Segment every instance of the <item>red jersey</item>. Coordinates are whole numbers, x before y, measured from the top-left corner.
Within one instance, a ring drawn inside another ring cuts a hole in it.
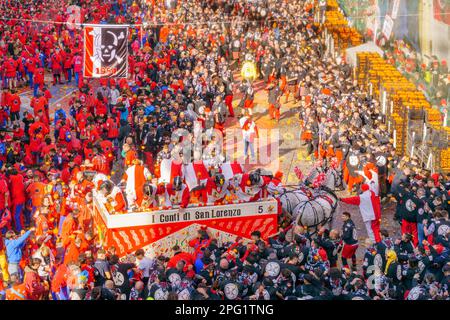
[[[5,179],[0,177],[0,210],[4,210],[5,208],[6,203],[5,202],[5,195],[9,194],[9,190],[7,182]]]
[[[19,112],[21,107],[21,100],[18,94],[10,94],[8,97],[8,105],[10,109],[10,112]]]
[[[24,179],[22,175],[20,174],[16,174],[18,175],[12,175],[9,177],[10,181],[11,191],[11,196],[12,204],[16,205],[25,203],[26,198],[25,191]]]
[[[119,130],[117,122],[112,118],[108,118],[106,122],[107,130],[108,131],[107,136],[108,138],[113,139],[117,138],[119,134]]]
[[[42,68],[36,68],[34,72],[33,82],[36,84],[44,84],[44,82],[45,70]]]
[[[16,76],[17,64],[17,60],[16,62],[13,58],[9,58],[4,62],[5,64],[5,76],[11,78]]]

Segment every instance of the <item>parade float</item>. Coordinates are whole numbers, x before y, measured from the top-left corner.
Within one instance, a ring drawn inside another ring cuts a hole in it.
[[[135,212],[129,212],[122,214],[111,214],[98,198],[98,194],[94,191],[94,220],[103,246],[107,248],[114,246],[121,257],[136,250],[142,248],[150,254],[159,255],[165,255],[170,254],[171,248],[176,244],[186,251],[190,251],[189,241],[195,237],[198,230],[202,227],[207,227],[208,231],[219,243],[230,242],[235,242],[236,238],[240,238],[250,240],[252,231],[259,230],[263,239],[267,239],[277,233],[278,221],[278,209],[277,200],[270,198],[256,202],[243,203],[239,202],[217,206],[212,206],[193,205],[184,209],[163,209]]]

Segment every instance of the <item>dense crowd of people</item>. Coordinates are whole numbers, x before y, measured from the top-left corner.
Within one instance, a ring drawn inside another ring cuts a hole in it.
[[[353,82],[349,65],[328,57],[321,24],[314,22],[316,3],[310,0],[282,1],[193,1],[187,6],[181,3],[172,9],[157,1],[110,1],[84,0],[61,3],[28,1],[10,1],[0,7],[4,17],[0,22],[0,72],[2,84],[0,119],[0,220],[3,236],[0,242],[0,295],[6,300],[141,300],[150,299],[187,300],[222,299],[229,300],[314,299],[424,299],[439,300],[448,299],[449,274],[449,207],[450,177],[425,171],[416,160],[398,156],[379,111],[379,102]],[[115,247],[102,248],[92,215],[93,194],[103,197],[111,212],[123,212],[141,206],[158,206],[155,196],[163,196],[170,207],[187,207],[196,197],[207,203],[220,202],[230,190],[245,201],[256,201],[270,184],[281,185],[280,174],[269,177],[256,172],[244,173],[230,187],[218,168],[227,160],[213,132],[224,132],[227,120],[239,114],[233,109],[233,95],[238,93],[241,99],[237,106],[244,116],[239,122],[252,155],[251,143],[258,134],[252,114],[256,77],[266,83],[269,117],[279,121],[281,105],[293,99],[298,106],[302,140],[317,163],[317,171],[337,171],[336,187],[361,196],[341,199],[348,204],[357,204],[367,191],[375,201],[396,199],[396,217],[402,236],[398,239],[379,227],[380,216],[372,218],[362,263],[356,259],[359,238],[350,212],[342,212],[343,229],[331,229],[324,225],[314,233],[302,226],[281,227],[275,237],[263,240],[258,230],[253,231],[251,240],[239,239],[231,243],[220,243],[203,227],[189,243],[189,251],[175,244],[169,254],[155,257],[141,249],[125,257],[118,257]],[[80,5],[80,22],[133,24],[129,46],[129,79],[87,79],[82,76],[82,32],[65,22],[74,17],[69,5]],[[204,186],[206,193],[190,191],[180,176],[165,184],[155,184],[163,160],[209,160],[211,175]],[[51,110],[49,86],[59,86],[64,81],[77,88],[66,102]],[[256,65],[256,75],[239,81],[234,75],[246,61]],[[20,96],[23,87],[29,87],[34,91],[29,111],[24,111]],[[205,133],[199,146],[210,151],[202,154],[192,139],[195,129]],[[186,133],[183,146],[190,143],[192,148],[180,148],[180,140],[171,133],[181,129]],[[124,179],[125,192],[115,184]]]
[[[430,57],[426,60],[419,55],[415,50],[404,41],[396,40],[386,46],[386,57],[389,62],[394,65],[410,79],[424,93],[431,103],[443,113],[446,113],[450,102],[450,81],[447,60],[439,60],[437,56]]]

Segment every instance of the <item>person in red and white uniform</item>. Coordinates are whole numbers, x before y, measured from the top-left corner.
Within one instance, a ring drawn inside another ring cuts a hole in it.
[[[166,206],[172,207],[174,206],[178,206],[181,208],[185,208],[189,205],[190,199],[190,192],[188,186],[182,182],[181,176],[177,176],[173,179],[173,183],[167,184],[165,188],[165,200]]]
[[[139,159],[134,159],[133,163],[125,172],[122,181],[126,183],[126,187],[125,189],[129,210],[132,210],[138,206],[140,206],[144,197],[143,187],[145,182],[150,180],[152,177],[150,172],[148,168],[144,167]]]
[[[365,165],[364,169],[361,173],[361,174],[365,180],[365,182],[369,187],[370,190],[374,192],[378,197],[380,189],[379,184],[379,179],[378,170],[376,166],[373,163],[369,162],[369,163]]]
[[[111,181],[107,180],[100,185],[99,192],[101,196],[100,198],[107,208],[110,213],[120,212],[124,212],[126,209],[126,204],[125,199],[121,190],[118,186],[114,185]]]
[[[251,157],[253,161],[255,158],[255,152],[254,147],[255,139],[259,138],[258,127],[257,129],[256,123],[252,120],[251,115],[244,111],[243,113],[243,117],[239,119],[239,123],[242,130],[243,137],[244,143],[244,153],[246,158],[248,158],[248,151],[250,148]]]
[[[341,199],[342,202],[353,205],[358,205],[364,222],[366,227],[369,238],[373,241],[377,243],[381,241],[380,231],[381,209],[380,197],[376,195],[375,191],[370,190],[369,185],[363,184],[361,188],[363,192],[358,196],[350,197]]]
[[[156,186],[150,183],[151,182],[146,182],[143,187],[144,197],[143,201],[142,201],[141,205],[144,209],[148,209],[155,208],[159,207],[158,197],[159,195],[163,195],[165,192],[164,186],[163,184]]]
[[[262,177],[259,171],[256,170],[250,173],[239,174],[234,177],[232,182],[234,189],[235,193],[240,200],[247,202],[251,202],[259,200],[261,198],[262,190],[269,182],[270,178],[266,176]]]
[[[273,177],[270,180],[267,185],[267,189],[268,193],[275,196],[279,195],[282,190],[283,186],[281,179],[282,179],[283,175],[283,173],[279,171],[277,171]]]
[[[224,174],[218,173],[212,177],[208,178],[202,189],[202,197],[204,204],[213,204],[217,205],[222,204],[225,198],[228,193],[229,187],[229,183],[230,182],[226,181]]]

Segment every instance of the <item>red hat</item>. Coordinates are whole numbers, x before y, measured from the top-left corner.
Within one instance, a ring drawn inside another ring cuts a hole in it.
[[[369,185],[368,184],[364,184],[361,186],[361,190],[364,191],[370,190],[369,189]]]

